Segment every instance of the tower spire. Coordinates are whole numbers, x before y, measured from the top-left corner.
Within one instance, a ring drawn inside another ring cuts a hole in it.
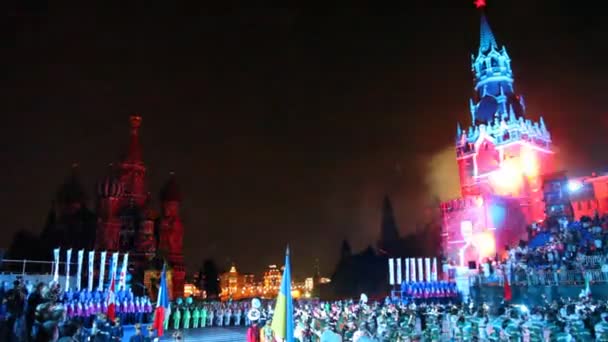
[[[492,49],[499,49],[493,33],[488,22],[484,12],[482,10],[481,14],[480,31],[480,37],[479,54],[484,53]]]
[[[141,115],[135,114],[130,117],[130,142],[128,152],[125,161],[131,163],[138,163],[138,164],[143,162],[142,157],[142,152],[141,145],[139,139],[139,129],[141,125],[142,119]]]

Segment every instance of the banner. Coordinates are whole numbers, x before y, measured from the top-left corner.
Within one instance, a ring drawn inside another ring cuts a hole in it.
[[[402,262],[401,258],[399,258],[396,260],[397,268],[397,279],[396,281],[399,286],[402,282]]]
[[[425,265],[426,281],[429,282],[431,281],[431,263],[430,258],[425,258]]]
[[[111,272],[110,279],[117,279],[116,276],[117,272],[118,260],[118,252],[114,252],[112,255],[111,264]]]
[[[432,261],[432,269],[431,273],[432,281],[438,281],[438,274],[437,263],[437,259],[435,256]]]
[[[128,261],[128,252],[123,255],[122,267],[121,268],[119,282],[119,289],[121,290],[125,290],[126,288],[126,277]]]
[[[84,250],[80,250],[79,252],[78,250],[78,257],[77,272],[76,287],[77,291],[80,291],[81,287],[81,282],[82,264],[83,260]]]
[[[94,260],[95,252],[93,251],[89,251],[88,254],[88,284],[87,288],[89,292],[92,292],[93,288],[93,284],[94,270],[93,266],[94,264]]]
[[[103,291],[104,282],[105,278],[105,272],[106,256],[107,252],[103,251],[102,253],[101,251],[100,269],[100,273],[98,283],[98,291]]]
[[[389,283],[390,285],[394,285],[395,284],[394,273],[394,260],[393,258],[389,258],[388,265],[389,263]]]
[[[417,282],[416,271],[416,263],[414,258],[410,258],[411,270],[411,281],[413,282]]]
[[[418,257],[417,262],[418,276],[418,280],[419,282],[423,282],[424,280],[424,274],[423,263],[423,259]]]
[[[404,259],[405,267],[405,279],[406,283],[409,283],[410,281],[410,265],[409,258],[405,258],[407,259]]]
[[[60,248],[56,248],[55,250],[54,248],[54,261],[53,280],[56,282],[58,282],[59,276],[59,268],[60,252]]]
[[[71,248],[66,251],[67,256],[66,265],[66,270],[65,289],[66,291],[69,290],[70,286],[70,270],[71,258],[72,250]]]

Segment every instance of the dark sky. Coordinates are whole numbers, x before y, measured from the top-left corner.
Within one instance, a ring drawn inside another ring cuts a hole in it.
[[[94,183],[125,148],[128,138],[128,116],[136,111],[143,116],[142,139],[150,189],[155,195],[171,169],[175,171],[184,194],[183,217],[186,227],[185,252],[190,270],[199,267],[205,257],[212,256],[222,265],[231,260],[243,271],[257,272],[270,263],[281,263],[285,244],[291,243],[296,276],[311,273],[314,258],[319,258],[323,272],[330,272],[335,264],[341,239],[347,237],[356,251],[378,239],[382,196],[391,195],[402,233],[413,230],[421,209],[433,193],[445,197],[454,192],[455,162],[451,148],[457,121],[469,125],[468,99],[473,89],[469,55],[478,48],[479,14],[469,0],[406,1],[401,8],[376,7],[380,1],[341,1],[333,9],[307,9],[291,1],[286,9],[244,8],[237,0],[212,9],[201,2],[182,7],[166,1],[96,2],[101,5],[87,8],[83,1],[64,4],[14,0],[3,2],[0,110],[3,119],[0,137],[0,218],[4,246],[19,227],[40,231],[56,189],[67,176],[71,163],[77,160],[91,196]],[[516,90],[524,94],[531,119],[542,113],[560,151],[562,164],[579,173],[608,167],[607,141],[608,115],[607,23],[603,11],[569,1],[488,0],[488,18],[500,45],[507,44],[516,78]]]

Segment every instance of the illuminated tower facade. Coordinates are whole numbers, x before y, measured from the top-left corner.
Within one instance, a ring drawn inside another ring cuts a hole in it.
[[[479,48],[471,57],[471,65],[474,78],[474,95],[469,102],[471,125],[465,128],[458,124],[455,143],[462,198],[442,203],[444,245],[446,249],[445,254],[460,262],[479,261],[485,257],[493,257],[499,248],[515,243],[526,235],[526,225],[545,219],[545,206],[543,200],[542,175],[552,172],[552,143],[551,136],[542,117],[536,123],[526,117],[526,107],[523,97],[515,91],[511,59],[505,47],[498,44],[484,13],[481,16]]]
[[[479,48],[477,54],[472,56],[472,69],[475,81],[475,95],[470,101],[471,125],[466,129],[457,126],[456,148],[462,196],[478,195],[485,196],[497,195],[520,199],[522,207],[529,221],[541,221],[544,217],[544,205],[542,201],[542,183],[541,176],[552,171],[552,145],[551,136],[542,117],[536,123],[526,118],[526,109],[523,97],[515,92],[511,61],[505,46],[499,47],[484,13],[481,17]]]

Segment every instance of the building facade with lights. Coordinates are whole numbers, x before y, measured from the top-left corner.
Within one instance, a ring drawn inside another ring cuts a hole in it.
[[[220,299],[224,301],[229,300],[238,300],[258,297],[268,299],[274,299],[278,294],[282,279],[282,268],[278,268],[277,265],[269,265],[267,269],[262,276],[260,281],[256,281],[254,274],[242,274],[238,272],[235,266],[232,266],[229,271],[220,275]],[[314,287],[313,278],[308,278],[302,282],[292,281],[292,294],[293,298],[310,298]]]
[[[499,46],[483,12],[481,17],[479,50],[472,57],[472,70],[474,77],[474,96],[470,101],[471,125],[467,128],[457,125],[455,144],[462,197],[441,204],[443,224],[443,247],[445,256],[454,263],[465,266],[472,261],[478,262],[487,257],[494,257],[498,249],[515,244],[527,235],[526,227],[531,223],[545,220],[545,205],[543,195],[543,175],[553,172],[553,147],[551,135],[542,117],[537,122],[527,118],[526,108],[523,96],[515,92],[511,60],[505,46]]]
[[[608,214],[608,174],[599,175],[594,173],[590,176],[571,178],[568,181],[569,198],[572,206],[574,219],[579,219],[584,216],[593,217],[597,214],[602,215]]]

